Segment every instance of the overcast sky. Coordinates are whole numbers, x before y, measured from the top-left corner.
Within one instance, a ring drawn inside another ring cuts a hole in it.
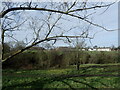
[[[104,24],[102,25],[109,29],[117,29],[118,27],[118,3],[117,3],[113,5],[105,12],[105,13],[101,15],[97,15],[95,16],[95,20],[99,23],[100,23]],[[118,46],[118,31],[106,32],[108,31],[104,31],[97,33],[95,37],[92,41],[93,45],[104,46],[109,46],[113,45]],[[94,29],[96,29],[95,27]],[[102,12],[102,9],[101,10]]]

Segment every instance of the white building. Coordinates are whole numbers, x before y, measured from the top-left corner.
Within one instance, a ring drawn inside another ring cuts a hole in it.
[[[89,48],[88,51],[97,51],[97,49]]]
[[[97,51],[111,51],[111,48],[98,48]]]
[[[111,51],[111,48],[107,47],[102,47],[104,48],[100,47],[102,48],[89,48],[88,51]]]

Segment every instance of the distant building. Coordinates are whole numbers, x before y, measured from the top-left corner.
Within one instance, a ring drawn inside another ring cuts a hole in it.
[[[97,49],[89,48],[88,51],[97,51]]]
[[[97,48],[97,51],[111,51],[111,48],[107,47],[108,48]]]
[[[81,50],[84,51],[111,51],[113,50],[109,47],[99,47],[95,48],[83,48],[78,50],[81,51]],[[68,51],[76,51],[76,48],[68,47],[59,47],[54,50]]]
[[[110,47],[99,47],[97,48],[89,48],[88,51],[112,51]]]

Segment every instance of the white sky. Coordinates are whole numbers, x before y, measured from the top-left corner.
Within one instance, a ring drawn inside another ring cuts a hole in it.
[[[98,23],[102,23],[103,25],[104,26],[109,29],[118,29],[118,3],[115,4],[108,9],[104,14],[100,15],[96,15],[95,19]],[[104,46],[109,46],[113,45],[117,46],[118,44],[118,31],[109,32],[105,31],[101,32],[97,33],[97,34],[93,40],[92,41],[93,45]],[[95,27],[94,29],[96,29]]]

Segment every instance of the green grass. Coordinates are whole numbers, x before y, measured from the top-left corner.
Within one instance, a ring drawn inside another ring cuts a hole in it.
[[[115,75],[119,75],[120,69],[120,64],[89,64],[85,65],[85,64],[80,66],[80,70],[79,71],[75,69],[75,66],[70,66],[69,68],[63,69],[58,69],[40,70],[8,70],[3,70],[3,89],[7,89],[12,88],[16,89],[17,88],[52,88],[67,88],[71,89],[78,88],[90,88],[94,89],[99,88],[120,88],[120,77],[119,77]]]

